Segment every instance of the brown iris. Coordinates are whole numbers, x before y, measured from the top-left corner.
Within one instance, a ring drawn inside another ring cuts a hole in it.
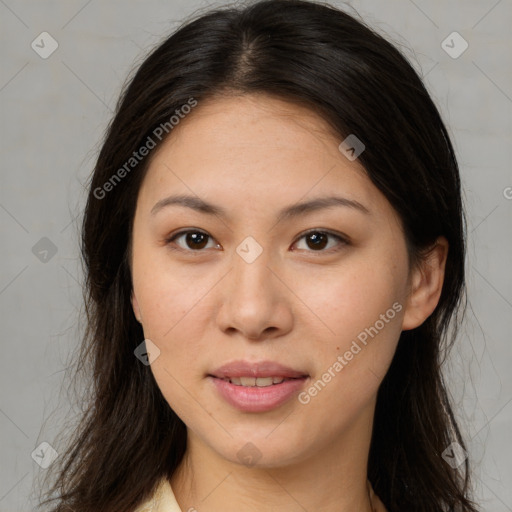
[[[327,245],[328,237],[325,233],[315,232],[307,235],[306,236],[307,243],[310,248],[315,249],[323,249]],[[309,245],[311,241],[312,245]]]
[[[190,248],[197,249],[202,249],[207,245],[209,236],[203,233],[186,233],[186,243]]]

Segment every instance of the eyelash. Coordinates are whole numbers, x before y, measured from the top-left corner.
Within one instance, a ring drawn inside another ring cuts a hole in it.
[[[344,246],[349,245],[349,240],[345,237],[330,231],[316,229],[312,229],[300,235],[294,244],[311,234],[320,234],[329,236],[334,238],[341,242],[341,247],[334,248],[326,250],[307,250],[306,252],[323,254],[322,253],[330,254],[330,253],[339,251]],[[172,250],[176,250],[191,253],[200,253],[205,251],[205,249],[200,249],[196,250],[190,249],[185,249],[181,247],[172,247],[171,245],[178,237],[192,233],[201,234],[210,237],[208,241],[214,239],[207,233],[198,229],[189,229],[180,231],[171,235],[165,239],[165,244]]]

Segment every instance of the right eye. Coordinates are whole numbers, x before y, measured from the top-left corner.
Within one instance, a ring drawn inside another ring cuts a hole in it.
[[[172,249],[176,249],[176,247],[172,247],[173,244],[177,246],[179,250],[183,250],[189,252],[198,252],[207,247],[209,241],[213,242],[213,238],[206,233],[198,230],[189,230],[180,231],[172,235],[164,241]],[[212,247],[220,247],[218,243]],[[182,239],[182,243],[178,243],[177,241]]]

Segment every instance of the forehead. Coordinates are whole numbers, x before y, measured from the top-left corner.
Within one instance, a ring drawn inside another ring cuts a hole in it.
[[[324,119],[306,107],[264,95],[246,95],[242,96],[216,98],[201,103],[176,126],[152,157],[140,194],[142,200],[155,201],[160,199],[168,192],[191,193],[203,198],[216,198],[216,202],[246,204],[264,199],[267,203],[280,204],[334,191],[339,192],[352,199],[372,204],[382,202],[383,197],[370,181],[358,160],[350,161],[338,149],[341,140]]]
[[[228,97],[221,96],[201,102],[173,128],[171,134],[156,152],[156,159],[164,153],[172,151],[175,157],[185,152],[189,158],[226,157],[237,157],[246,161],[253,160],[257,161],[278,157],[279,153],[312,156],[317,153],[316,158],[330,153],[337,155],[338,138],[327,123],[322,118],[306,107],[266,95],[259,94]]]

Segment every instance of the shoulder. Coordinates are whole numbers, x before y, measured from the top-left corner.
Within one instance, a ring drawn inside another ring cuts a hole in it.
[[[182,512],[176,500],[170,484],[166,479],[162,479],[159,483],[153,495],[136,509],[135,512]]]

